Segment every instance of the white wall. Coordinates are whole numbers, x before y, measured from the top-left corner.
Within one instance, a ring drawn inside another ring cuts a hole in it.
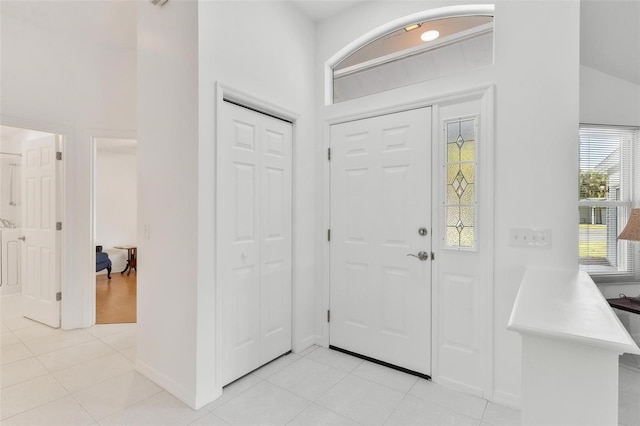
[[[21,187],[20,182],[22,166],[22,158],[18,156],[21,152],[20,133],[9,137],[3,137],[0,141],[0,151],[4,153],[19,154],[15,155],[0,154],[0,218],[12,221],[18,227],[21,222]],[[14,170],[13,182],[11,176],[11,164],[16,164]],[[11,198],[12,194],[15,205],[10,204]],[[13,184],[13,195],[11,191]]]
[[[322,75],[325,61],[357,37],[391,20],[422,10],[460,3],[440,1],[401,1],[363,4],[318,24],[316,72],[316,105],[320,118],[316,135],[318,143],[317,164],[316,211],[323,211],[321,182],[323,159],[321,149],[323,117],[329,114],[338,115],[404,101],[437,96],[449,92],[491,83],[496,84],[495,159],[495,199],[479,202],[493,202],[495,210],[495,234],[491,236],[495,252],[493,289],[494,325],[493,388],[484,396],[506,404],[519,406],[521,352],[519,336],[505,329],[525,267],[529,265],[546,265],[577,269],[576,185],[577,157],[579,46],[579,2],[500,1],[495,4],[495,64],[487,69],[440,79],[325,108]],[[517,227],[543,227],[552,229],[553,237],[552,247],[546,250],[509,247],[509,229]],[[316,221],[317,233],[322,230],[322,222]],[[317,252],[324,244],[317,239]],[[540,22],[544,22],[545,31],[539,31]],[[323,328],[322,320],[318,317],[318,329]]]
[[[0,155],[0,218],[11,220],[18,228],[21,223],[22,186],[21,188],[22,163],[22,159],[21,155],[24,144],[41,137],[46,136],[50,134],[26,129],[22,129],[9,136],[3,137],[0,141],[0,151],[6,153],[17,154],[17,156],[11,155]],[[13,199],[15,203],[13,206],[9,204],[11,192],[10,191],[10,163],[17,164],[14,177]]]
[[[315,341],[313,322],[314,255],[313,250],[313,60],[314,26],[292,6],[284,2],[196,2],[173,1],[160,8],[142,2],[138,8],[139,190],[139,311],[138,368],[193,407],[199,407],[217,397],[221,390],[215,381],[215,220],[215,120],[216,82],[222,83],[299,115],[294,136],[295,187],[294,294],[296,310],[294,314],[294,348],[301,349]],[[150,268],[152,264],[178,264],[178,269]],[[252,31],[238,31],[239,22]]]
[[[640,85],[615,77],[595,69],[582,65],[580,69],[580,123],[636,126],[640,125]]]
[[[148,2],[138,3],[138,191],[138,270],[137,274],[138,308],[137,368],[191,406],[196,404],[196,353],[198,344],[196,337],[199,325],[197,321],[199,296],[197,286],[198,244],[198,3],[190,1],[171,1],[160,8]]]
[[[592,68],[582,65],[580,69],[580,123],[631,126],[640,126],[640,86]],[[640,283],[599,283],[598,286],[606,298],[617,298],[620,293],[630,296],[636,296],[640,294]],[[636,342],[640,344],[640,316],[619,310],[614,310]],[[636,196],[640,195],[640,188],[636,188]],[[636,153],[637,159],[640,159],[640,149]],[[636,200],[636,207],[640,205],[640,200]],[[637,250],[637,247],[632,246],[632,250]]]
[[[62,33],[36,27],[20,17],[38,11],[44,16],[55,8],[67,6],[67,19],[81,21],[86,12],[104,13],[117,6],[116,2],[103,1],[89,2],[39,2],[3,1],[1,19],[0,107],[2,124],[51,132],[65,135],[64,159],[65,188],[64,199],[65,211],[63,237],[67,253],[74,253],[64,257],[63,278],[62,327],[66,329],[91,326],[95,313],[82,306],[91,306],[93,294],[85,283],[95,270],[92,260],[93,240],[91,233],[90,168],[91,160],[90,137],[95,136],[130,137],[136,126],[136,58],[134,50],[95,44],[88,39],[66,36]]]
[[[282,1],[250,1],[244,2],[222,1],[218,2],[203,2],[200,6],[200,127],[201,148],[206,155],[201,155],[201,180],[204,184],[205,192],[201,193],[201,208],[212,209],[212,195],[206,184],[214,179],[213,161],[215,133],[215,83],[219,82],[299,116],[294,125],[294,239],[293,243],[294,263],[294,308],[293,341],[295,351],[315,343],[314,310],[314,270],[318,265],[314,250],[315,233],[313,227],[315,216],[314,203],[314,150],[317,143],[314,139],[314,82],[317,77],[314,72],[314,24],[294,7]],[[237,22],[242,22],[250,31],[237,31]],[[203,218],[211,218],[210,209],[200,212]],[[209,219],[208,226],[214,226]],[[201,256],[208,256],[206,250]]]
[[[580,123],[632,126],[640,126],[640,86],[587,66],[581,64],[580,71]],[[598,287],[606,298],[617,298],[621,292],[628,296],[636,296],[640,294],[640,283],[599,283]],[[636,342],[640,344],[640,316],[624,311],[614,310]],[[636,187],[636,197],[640,197],[640,187]],[[636,150],[636,158],[640,161],[640,150]],[[636,207],[640,205],[640,199],[636,198]],[[637,246],[632,246],[632,250],[638,250]]]
[[[121,272],[126,266],[126,251],[112,248],[118,245],[136,245],[137,241],[137,157],[135,152],[121,152],[105,150],[100,148],[100,140],[97,140],[97,147],[95,171],[95,211],[96,220],[95,224],[96,244],[103,246],[103,251],[108,253],[112,263],[113,271]],[[98,273],[106,274],[106,269]]]

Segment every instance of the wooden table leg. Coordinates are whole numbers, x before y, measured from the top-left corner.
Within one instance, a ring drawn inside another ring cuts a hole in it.
[[[132,267],[136,268],[135,267],[135,257],[134,253],[135,249],[127,249],[128,253],[127,258],[128,256],[126,268],[120,273],[123,274],[126,272],[129,277]]]
[[[128,266],[129,264],[129,269],[128,276],[133,268],[137,273],[137,248],[134,248],[129,250],[129,259]]]

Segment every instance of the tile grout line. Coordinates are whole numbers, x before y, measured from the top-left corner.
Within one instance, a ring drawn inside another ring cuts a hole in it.
[[[68,349],[81,344],[90,342],[97,339],[89,333],[85,332],[88,336],[92,337],[90,339],[80,342],[75,342],[71,344],[67,345],[51,350],[46,351],[39,354],[35,354],[31,349],[28,344],[33,341],[39,340],[43,338],[58,337],[51,335],[27,340],[23,340],[18,337],[26,348],[37,357],[45,355],[62,350]],[[64,330],[60,329],[64,334]]]
[[[294,420],[298,415],[311,406],[314,405],[330,411],[340,416],[348,419],[358,424],[361,424],[353,419],[343,414],[336,412],[336,411],[317,403],[317,400],[326,394],[352,373],[344,371],[312,359],[307,359],[325,367],[331,368],[337,371],[347,373],[342,378],[332,385],[323,393],[318,396],[314,401],[307,398],[268,380],[268,378],[262,380],[276,387],[293,395],[303,399],[309,403],[303,410],[298,413],[285,424],[287,424]],[[299,361],[299,359],[279,370],[278,372],[282,371]],[[306,356],[302,356],[299,358],[306,358]],[[273,373],[270,377],[278,373]],[[312,351],[308,353],[314,352]]]
[[[405,394],[409,394],[410,391],[422,377],[412,375],[407,373],[399,372],[401,373],[413,377],[417,379],[406,392],[391,387],[386,385],[387,384],[377,382],[370,379],[366,377],[353,373],[357,368],[365,362],[369,362],[365,360],[355,368],[349,373],[356,377],[364,379],[372,383],[380,385],[392,390]],[[382,366],[380,367],[388,368],[393,371],[399,371],[397,370],[391,369],[388,367]]]
[[[358,421],[350,417],[345,414],[339,413],[332,409],[316,402],[315,400],[314,403],[315,404],[323,408],[333,412],[358,424],[362,424]],[[349,376],[351,375],[351,372],[347,372],[342,378],[333,385],[328,388],[323,394],[318,397],[318,399],[327,394],[334,388],[343,381]],[[322,364],[325,365],[327,364]],[[334,368],[336,367],[331,367]]]
[[[218,406],[207,410],[210,412],[218,417],[214,412],[214,410],[216,410],[227,404],[236,398],[245,393],[259,384],[266,380],[254,375],[253,377],[256,377],[259,381],[253,385],[244,390],[240,392],[236,395],[230,398],[229,400]],[[216,401],[218,400],[216,399],[207,405],[212,404]],[[222,395],[218,398],[220,398],[224,395]],[[224,388],[223,391],[224,393]]]
[[[409,396],[408,393],[404,393],[403,397],[384,420],[381,424],[386,425],[388,421],[391,417],[398,409],[404,400]]]
[[[101,341],[101,342],[117,352],[120,352],[121,350],[104,341],[103,338],[98,338],[96,337],[97,340]],[[137,349],[137,343],[135,344],[127,347],[122,349],[122,350],[126,350],[130,349],[134,347]],[[127,331],[120,333],[116,333],[112,335],[106,336],[103,337],[106,338],[114,336],[118,334],[126,333],[129,331]],[[137,334],[137,329],[136,332]]]
[[[27,350],[30,355],[10,362],[4,363],[6,364],[1,364],[0,367],[2,367],[18,361],[22,361],[33,357],[38,357],[32,353],[29,349],[28,347],[21,343],[16,343],[15,345],[21,344],[19,345],[21,345]],[[14,344],[10,345],[8,346],[14,346]]]
[[[488,408],[489,402],[490,401],[484,399],[484,398],[482,399],[486,402],[485,403],[482,414],[480,419],[480,423],[484,423],[485,421],[485,416]]]
[[[156,384],[160,390],[142,399],[124,407],[123,407],[116,411],[99,418],[92,416],[80,401],[78,401],[73,393],[70,394],[74,399],[90,416],[95,422],[96,424],[100,424],[102,420],[120,413],[128,409],[144,402],[158,395],[163,392],[165,392],[171,395],[171,394],[161,387]],[[125,372],[118,376],[112,377],[114,378],[131,372]],[[105,383],[102,382],[95,385]],[[155,384],[155,383],[148,379],[148,380]],[[89,389],[88,387],[83,390]],[[78,391],[74,393],[81,392]]]
[[[26,379],[8,386],[6,388],[8,388],[15,385],[27,382],[31,380],[43,377],[52,373],[50,371],[37,357],[38,356],[32,356],[30,357],[24,358],[20,360],[13,361],[13,362],[2,365],[2,367],[10,366],[11,365],[19,362],[23,362],[30,359],[30,358],[34,358],[37,363],[42,367],[43,367],[46,372],[46,373]],[[1,389],[5,389],[5,387],[1,387]]]
[[[17,385],[23,384],[27,382],[42,378],[42,377],[51,376],[52,379],[57,382],[66,393],[67,394],[44,403],[30,408],[14,415],[9,418],[18,416],[30,411],[41,407],[48,404],[59,400],[67,396],[71,396],[71,393],[69,391],[45,365],[38,359],[36,355],[32,355],[32,357],[24,358],[23,360],[27,359],[32,358],[36,359],[45,369],[49,373],[47,374],[30,379],[15,384],[2,389],[3,391]],[[9,419],[4,419],[1,421],[5,421]],[[27,346],[27,350],[31,351]]]
[[[135,371],[135,364],[123,355],[116,352],[116,354],[122,356],[125,360],[133,365],[132,370],[125,371],[116,375],[84,387],[77,389],[73,392],[64,385],[58,378],[54,373],[50,373],[61,385],[70,395],[77,392],[81,391],[105,382],[121,375],[127,373],[131,371]],[[55,372],[59,373],[66,370],[87,364],[91,362],[109,357],[115,354],[109,354],[103,356],[91,359],[65,368]]]
[[[350,376],[364,380],[372,384],[378,385],[390,390],[403,394],[402,398],[394,408],[390,414],[384,419],[385,423],[391,415],[392,415],[409,393],[412,388],[417,384],[420,379],[419,377],[415,376],[417,379],[407,391],[403,392],[372,380],[354,373],[357,368],[367,361],[362,359],[354,368],[346,372],[347,374],[318,397],[318,399],[330,392],[330,391],[347,377]],[[333,412],[339,415],[357,423],[360,424],[357,420],[335,411],[329,408],[319,404],[315,401],[311,401],[316,405]],[[335,369],[335,370],[344,372],[344,370],[337,369],[336,367],[311,359],[310,360],[328,367]],[[353,358],[359,358],[350,356]],[[344,355],[351,356],[346,354]],[[325,348],[329,350],[331,349]]]
[[[53,330],[51,331],[47,331],[47,334],[44,336],[40,336],[24,339],[17,335],[16,336],[20,341],[24,343],[45,338],[52,337],[59,337],[56,335],[64,334],[69,332],[78,331],[82,331],[92,337],[90,333],[89,333],[84,329],[63,330],[62,328],[54,328],[43,324],[37,323],[37,324],[17,330],[15,331],[22,331],[27,330],[31,328],[40,328],[45,327],[46,330]]]
[[[287,368],[300,361],[303,357],[292,353],[277,358],[271,361],[266,364],[259,367],[255,370],[248,374],[252,374],[257,377],[262,378],[256,373],[263,368],[268,366],[275,362],[282,359],[287,356],[292,355],[296,355],[297,359],[284,366],[268,375],[263,378],[263,380],[267,380],[271,377],[277,374]]]
[[[67,396],[71,396],[70,395],[67,391],[67,395],[64,395],[46,402],[30,408],[26,410],[20,412],[7,418],[0,420],[0,423],[3,423],[11,419],[24,414],[31,411],[42,407],[46,405],[60,400],[67,397]]]

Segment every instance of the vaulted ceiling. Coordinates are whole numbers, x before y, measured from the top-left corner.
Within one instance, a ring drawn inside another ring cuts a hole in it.
[[[640,0],[582,0],[581,5],[581,17],[580,50],[581,64],[630,82],[640,85]]]
[[[23,1],[1,0],[0,5],[0,13],[10,15],[27,23],[74,39],[121,48],[136,48],[136,0],[114,1]],[[640,85],[640,0],[582,0],[581,5],[581,64],[630,82]],[[317,22],[344,11],[366,0],[290,0],[293,4],[312,20]]]
[[[119,48],[128,48],[135,49],[137,42],[137,1],[133,0],[115,1],[45,1],[3,0],[0,3],[0,14],[10,16],[22,22],[73,40]]]
[[[308,17],[315,22],[318,22],[335,15],[365,0],[289,0]]]

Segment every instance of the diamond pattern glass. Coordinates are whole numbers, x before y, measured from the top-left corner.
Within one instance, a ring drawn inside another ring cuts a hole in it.
[[[476,197],[475,186],[476,164],[476,143],[475,139],[476,120],[472,118],[448,122],[446,126],[447,156],[447,171],[446,222],[446,246],[453,248],[473,248],[475,244],[475,227]]]

